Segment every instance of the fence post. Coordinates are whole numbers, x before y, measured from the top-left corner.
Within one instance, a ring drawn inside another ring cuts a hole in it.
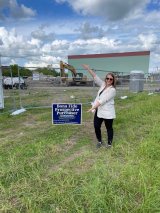
[[[3,109],[4,107],[4,102],[3,89],[3,81],[2,74],[1,61],[1,54],[0,56],[0,109]]]
[[[13,78],[11,66],[9,67],[11,79],[12,86],[13,100],[13,110],[15,111],[17,109],[15,101],[15,97],[13,87]]]
[[[21,84],[20,86],[21,82],[19,69],[19,65],[18,67],[18,72],[19,84],[18,88],[19,92],[19,100],[20,108],[24,108],[22,106],[21,93]]]

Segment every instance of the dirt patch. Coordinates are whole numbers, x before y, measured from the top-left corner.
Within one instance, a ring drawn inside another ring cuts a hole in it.
[[[88,121],[90,122],[84,122],[79,131],[74,136],[67,140],[65,142],[63,145],[59,146],[61,153],[64,152],[71,150],[73,147],[84,135],[89,138],[95,143],[96,143],[95,132],[94,133],[93,122]],[[48,174],[50,174],[61,169],[67,165],[71,162],[75,160],[76,158],[81,157],[85,154],[86,150],[90,149],[88,145],[82,147],[78,150],[74,152],[74,153],[67,157],[57,164],[51,167],[47,173]],[[77,168],[76,166],[75,172],[78,174],[87,170],[96,162],[94,160],[88,159],[88,160],[83,163],[83,161]]]
[[[73,154],[66,158],[62,161],[59,163],[51,167],[47,173],[48,174],[53,173],[51,172],[57,171],[66,165],[70,162],[74,161],[75,159],[81,156],[83,156],[84,152],[86,151],[86,147],[83,147],[77,151]]]
[[[82,163],[80,163],[82,164],[74,168],[74,172],[79,175],[80,174],[84,173],[93,167],[93,166],[96,162],[96,160],[94,159],[89,158],[87,159]]]

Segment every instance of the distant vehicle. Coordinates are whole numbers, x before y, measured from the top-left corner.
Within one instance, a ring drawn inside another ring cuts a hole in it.
[[[4,89],[14,89],[12,88],[20,89],[18,88],[22,89],[26,89],[26,85],[24,79],[21,77],[5,77],[3,80],[3,85]]]
[[[87,83],[87,76],[82,73],[77,72],[75,68],[73,66],[66,63],[62,61],[60,61],[60,70],[62,81],[62,82],[66,82],[66,83],[68,86],[73,85],[81,84],[82,85],[86,85]],[[72,78],[70,79],[66,77],[65,73],[65,69],[66,69],[70,70],[72,74]]]

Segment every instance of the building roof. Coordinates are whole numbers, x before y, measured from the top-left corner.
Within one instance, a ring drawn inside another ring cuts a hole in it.
[[[70,55],[69,54],[68,59],[75,59],[90,58],[101,58],[116,57],[121,57],[136,56],[143,56],[150,55],[150,51],[139,51],[137,52],[130,52],[114,53],[110,53],[98,54],[94,54],[78,55]]]

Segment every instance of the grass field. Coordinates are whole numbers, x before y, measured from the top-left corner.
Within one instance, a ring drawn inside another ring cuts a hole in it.
[[[22,212],[23,213],[108,213],[156,213],[160,212],[160,109],[160,95],[156,94],[149,96],[145,93],[140,93],[136,94],[130,94],[126,100],[116,99],[116,107],[117,117],[114,123],[114,143],[111,149],[102,148],[97,150],[95,147],[96,143],[92,121],[93,115],[86,112],[89,106],[83,104],[83,121],[82,125],[51,125],[51,108],[39,109],[30,109],[23,113],[16,116],[12,116],[8,113],[0,114],[0,121],[1,183],[1,204],[0,208],[1,212],[14,213]],[[103,140],[106,138],[104,126],[103,127]]]

